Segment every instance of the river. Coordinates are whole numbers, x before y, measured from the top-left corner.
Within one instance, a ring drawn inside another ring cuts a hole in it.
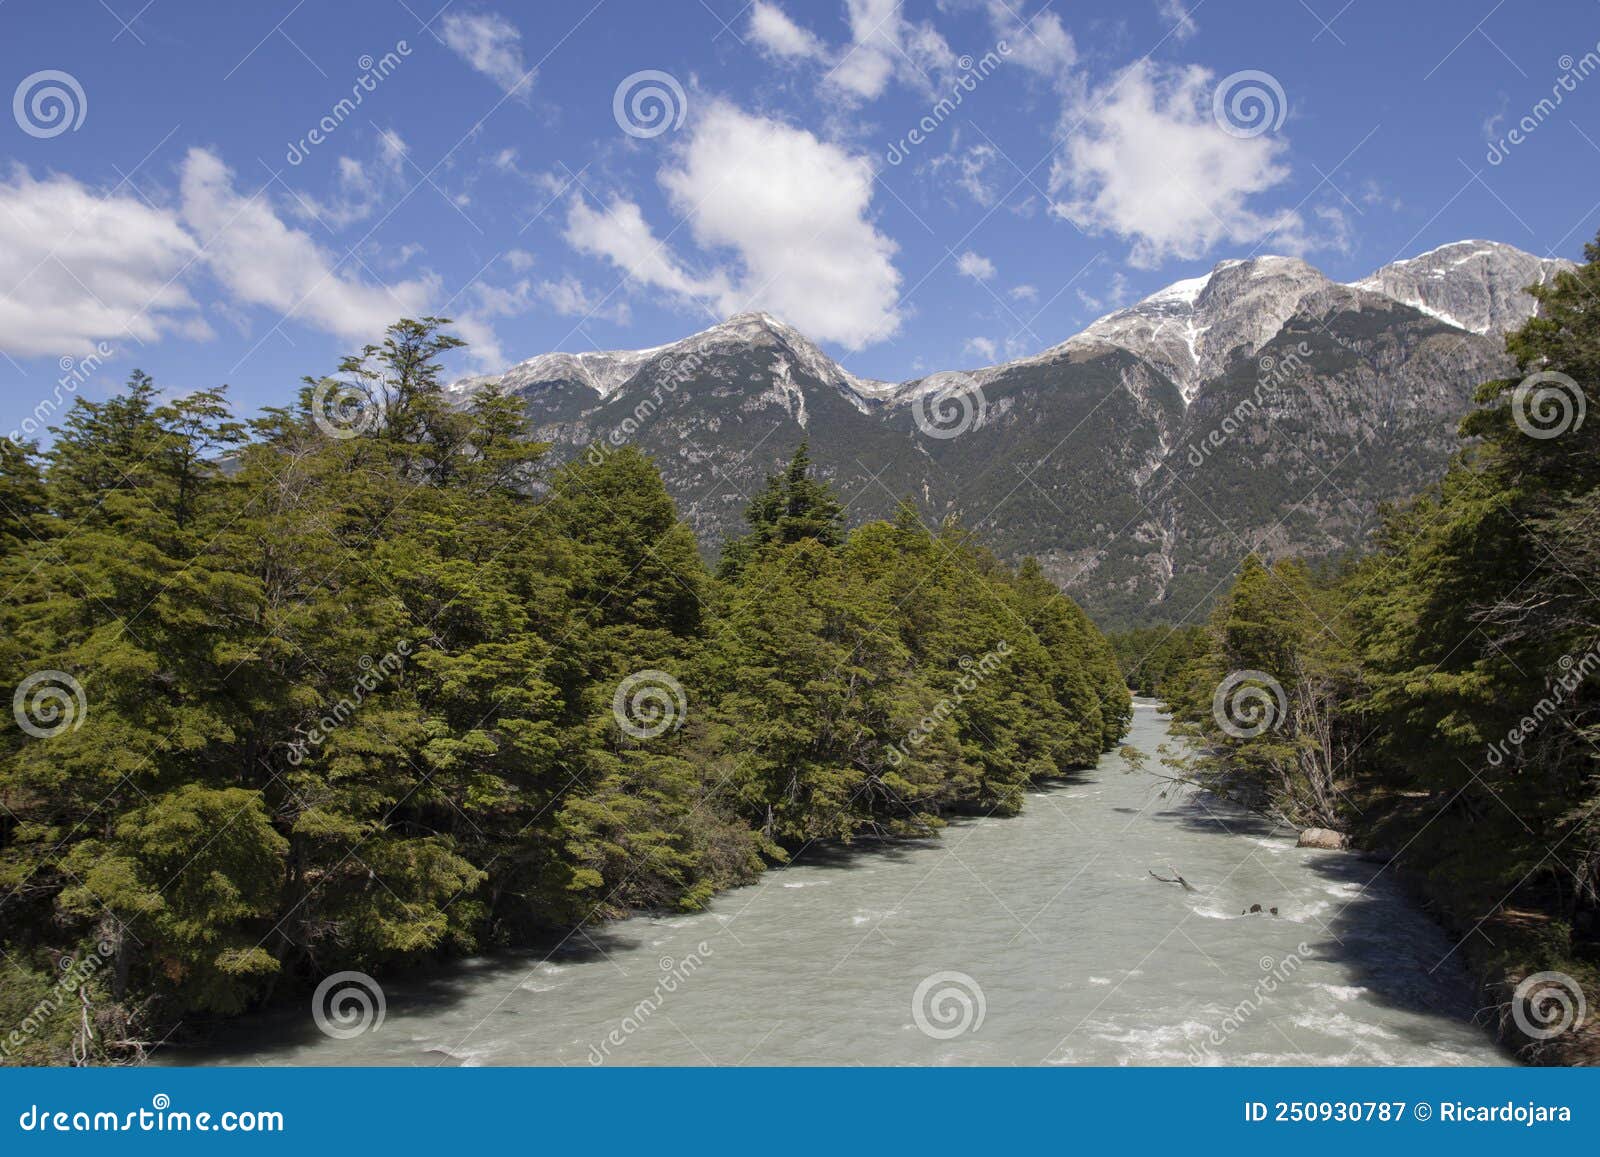
[[[938,840],[853,849],[809,849],[797,862],[720,897],[702,914],[636,918],[582,930],[553,950],[470,960],[429,978],[384,981],[386,1016],[377,1030],[337,1040],[316,1029],[306,1007],[238,1024],[214,1050],[162,1050],[165,1063],[359,1065],[1234,1064],[1492,1065],[1509,1063],[1472,1022],[1472,992],[1451,943],[1376,865],[1344,853],[1296,849],[1292,837],[1206,797],[1169,793],[1113,755],[1092,770],[1032,792],[1021,817],[954,822]],[[1155,760],[1168,726],[1153,704],[1140,701],[1128,741]],[[1195,891],[1151,878],[1150,871],[1186,877]]]

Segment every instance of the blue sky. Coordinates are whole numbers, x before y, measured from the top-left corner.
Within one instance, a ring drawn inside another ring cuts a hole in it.
[[[104,352],[79,390],[101,397],[137,365],[174,391],[227,383],[242,410],[286,401],[302,374],[321,374],[393,316],[447,312],[474,344],[462,370],[504,365],[548,350],[639,347],[676,339],[741,309],[766,309],[808,333],[859,375],[892,379],[1031,353],[1068,337],[1098,315],[1230,256],[1295,252],[1341,280],[1452,240],[1479,236],[1573,258],[1600,223],[1600,6],[1590,0],[1515,4],[1481,0],[1130,0],[1041,4],[1028,0],[578,0],[536,3],[420,0],[231,4],[159,0],[0,0],[0,88],[14,97],[0,122],[0,431],[58,390],[64,359]]]

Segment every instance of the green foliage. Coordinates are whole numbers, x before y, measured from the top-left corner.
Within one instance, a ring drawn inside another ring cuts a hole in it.
[[[1126,731],[1129,701],[1104,638],[1033,565],[1014,575],[948,525],[930,534],[912,512],[844,534],[840,502],[814,473],[805,446],[750,506],[748,534],[713,578],[650,460],[629,447],[551,471],[516,398],[487,390],[459,406],[445,397],[438,357],[459,345],[440,319],[404,320],[325,379],[308,379],[296,405],[235,422],[219,389],[162,402],[155,381],[136,371],[122,395],[69,410],[46,454],[6,444],[0,462],[0,680],[13,689],[38,671],[81,688],[86,709],[42,737],[7,715],[0,726],[0,1013],[52,1006],[14,1060],[79,1061],[131,1058],[186,1017],[229,1015],[348,967],[381,972],[642,908],[693,909],[811,841],[932,834],[952,812],[1014,813],[1029,781],[1091,762]],[[641,737],[616,699],[624,681],[643,672],[677,687],[670,725]],[[53,961],[86,945],[105,966],[56,1001]]]
[[[781,475],[769,475],[763,487],[745,510],[745,520],[751,529],[743,538],[731,539],[725,544],[719,577],[734,580],[753,556],[770,544],[785,545],[811,539],[829,547],[837,546],[842,538],[843,508],[828,488],[814,477],[808,443],[802,442]]]
[[[1201,785],[1294,826],[1342,827],[1353,755],[1360,742],[1349,706],[1359,688],[1359,672],[1345,642],[1351,628],[1340,624],[1337,584],[1320,581],[1300,563],[1286,559],[1269,567],[1255,555],[1247,556],[1235,584],[1215,609],[1201,650],[1166,687],[1179,730],[1202,741],[1186,760],[1188,774]]]
[[[1542,313],[1506,339],[1518,376],[1485,384],[1461,431],[1474,439],[1439,485],[1402,509],[1387,511],[1372,554],[1337,573],[1314,576],[1295,564],[1247,560],[1207,631],[1204,651],[1167,690],[1183,726],[1197,741],[1188,766],[1195,781],[1288,820],[1344,828],[1398,860],[1465,940],[1484,970],[1510,979],[1549,968],[1594,977],[1600,959],[1600,595],[1600,424],[1581,417],[1600,406],[1600,244],[1591,244],[1585,265],[1532,288]],[[1283,687],[1283,708],[1261,733],[1240,738],[1223,726],[1213,699],[1226,677],[1248,668]],[[1593,1034],[1564,1044],[1568,1059],[1595,1059]],[[1548,1055],[1523,1038],[1530,1060]]]
[[[1203,626],[1164,626],[1133,627],[1107,635],[1129,687],[1136,693],[1144,696],[1165,699],[1191,663],[1205,653],[1209,637]]]

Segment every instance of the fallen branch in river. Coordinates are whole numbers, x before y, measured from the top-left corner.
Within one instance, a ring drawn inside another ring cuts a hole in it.
[[[1192,892],[1198,890],[1175,870],[1170,864],[1168,869],[1174,874],[1170,877],[1164,877],[1158,874],[1152,869],[1147,869],[1152,877],[1161,882],[1179,884],[1187,891]]]

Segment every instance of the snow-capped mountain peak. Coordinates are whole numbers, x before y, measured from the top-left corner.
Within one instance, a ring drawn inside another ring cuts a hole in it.
[[[1561,269],[1573,268],[1571,262],[1538,257],[1502,243],[1480,240],[1453,242],[1412,258],[1394,261],[1351,285],[1358,289],[1380,293],[1457,327],[1479,334],[1502,333],[1515,328],[1534,314],[1537,302],[1524,291],[1529,284],[1543,284]]]
[[[1206,275],[1176,282],[1137,303],[1101,317],[1057,349],[1064,350],[1102,344],[1126,349],[1154,364],[1176,384],[1187,401],[1244,346],[1253,351],[1274,336],[1308,297],[1334,285],[1306,262],[1293,257],[1263,256],[1252,259],[1221,261]]]
[[[853,376],[797,330],[764,312],[740,313],[679,341],[646,349],[547,353],[530,358],[501,373],[469,377],[453,383],[449,389],[462,395],[493,381],[513,392],[557,384],[586,386],[604,401],[643,373],[665,382],[699,377],[715,358],[753,350],[776,349],[779,356],[771,362],[771,387],[793,397],[803,389],[796,378],[810,379],[835,388],[860,409],[892,392],[894,385]]]
[[[1103,316],[1066,341],[1031,357],[961,373],[963,381],[983,385],[1021,367],[1089,354],[1108,346],[1129,351],[1174,382],[1187,404],[1238,356],[1252,354],[1280,332],[1288,320],[1307,308],[1339,304],[1361,308],[1396,301],[1468,332],[1493,335],[1513,329],[1535,313],[1536,303],[1524,287],[1547,280],[1570,262],[1539,258],[1502,243],[1468,239],[1384,266],[1360,281],[1339,285],[1300,258],[1272,255],[1220,261],[1206,274],[1177,281],[1136,303]],[[722,356],[764,350],[775,353],[761,370],[740,379],[744,386],[772,391],[802,408],[807,383],[832,387],[864,414],[884,405],[904,405],[943,383],[949,374],[932,373],[900,384],[860,378],[848,371],[800,332],[766,312],[742,312],[680,341],[647,349],[541,354],[500,374],[465,379],[451,388],[461,392],[494,380],[516,391],[557,384],[581,385],[607,400],[643,372],[660,380],[694,378]]]

